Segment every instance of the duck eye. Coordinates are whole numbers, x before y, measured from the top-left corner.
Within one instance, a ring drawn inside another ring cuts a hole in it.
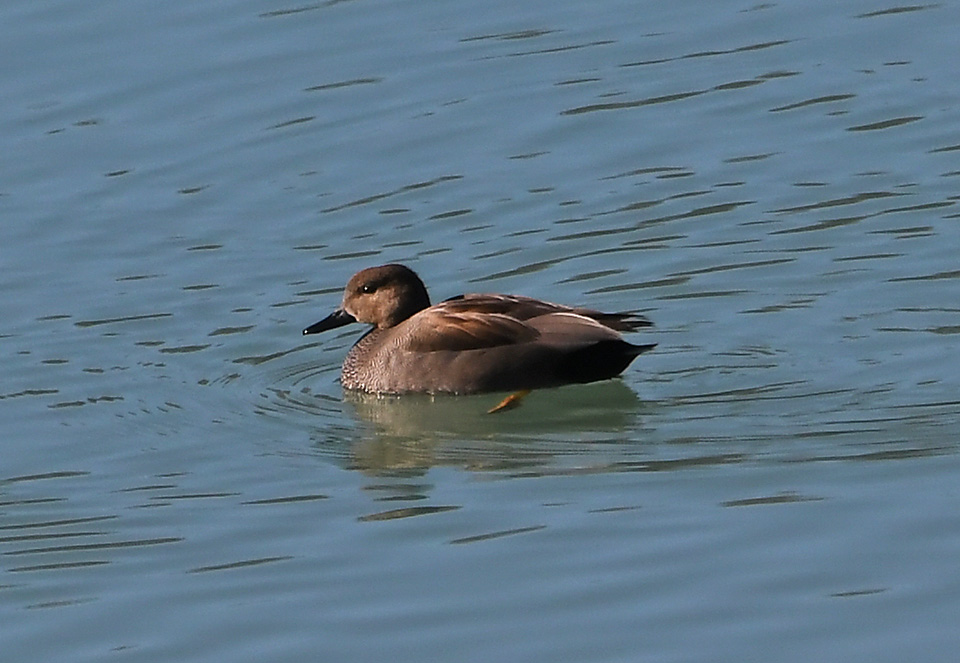
[[[371,294],[376,290],[376,286],[372,284],[366,283],[360,287],[361,292],[365,294]]]

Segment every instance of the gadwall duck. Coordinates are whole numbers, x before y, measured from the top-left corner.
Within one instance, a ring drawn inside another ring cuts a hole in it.
[[[500,294],[463,294],[431,306],[427,290],[416,273],[403,265],[391,264],[365,269],[352,276],[345,289],[342,306],[324,319],[302,330],[304,335],[321,332],[359,321],[374,326],[350,349],[342,365],[341,381],[343,388],[374,393],[470,393],[526,390],[602,380],[618,376],[638,355],[651,349],[657,344],[634,345],[624,340],[620,333],[652,325],[645,317],[630,313],[606,313],[584,308],[573,308],[526,297]]]

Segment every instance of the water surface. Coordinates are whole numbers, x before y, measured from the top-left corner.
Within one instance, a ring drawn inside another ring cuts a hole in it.
[[[0,281],[4,375],[0,385],[0,632],[8,658],[19,660],[476,660],[569,661],[656,660],[951,660],[958,643],[960,524],[956,509],[960,271],[957,267],[958,99],[954,60],[958,5],[855,3],[519,3],[146,3],[13,0],[0,8]],[[344,395],[336,380],[343,356],[362,330],[355,327],[304,339],[299,331],[337,305],[344,282],[361,267],[391,261],[416,268],[437,300],[467,291],[511,292],[603,309],[644,311],[657,325],[638,339],[660,343],[617,381],[533,393],[518,410],[485,415],[498,396],[371,398]]]

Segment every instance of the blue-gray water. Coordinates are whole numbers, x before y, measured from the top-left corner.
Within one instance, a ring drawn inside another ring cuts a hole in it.
[[[123,661],[953,661],[960,642],[960,455],[960,231],[960,88],[955,71],[958,2],[554,2],[194,2],[6,0],[0,7],[0,641],[4,660]],[[533,393],[519,409],[487,417],[495,398],[346,399],[336,380],[340,361],[360,328],[303,339],[299,331],[337,305],[344,281],[359,268],[392,260],[420,271],[436,300],[465,291],[502,291],[612,310],[642,309],[658,326],[638,338],[660,343],[616,382]]]

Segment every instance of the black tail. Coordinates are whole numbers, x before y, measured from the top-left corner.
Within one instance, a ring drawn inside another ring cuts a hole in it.
[[[604,340],[583,348],[578,349],[564,356],[560,366],[561,377],[568,382],[586,383],[608,379],[621,374],[637,356],[654,348],[658,344],[635,345],[622,340]]]

